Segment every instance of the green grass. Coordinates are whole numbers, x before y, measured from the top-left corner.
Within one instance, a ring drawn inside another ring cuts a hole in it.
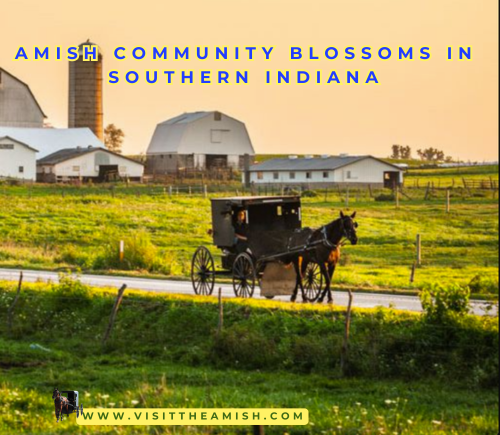
[[[220,255],[206,231],[211,227],[210,201],[199,196],[167,196],[161,187],[117,187],[113,193],[101,187],[74,188],[70,187],[4,187],[0,191],[0,267],[18,267],[57,270],[67,267],[92,272],[134,274],[144,276],[167,276],[184,279],[189,276],[191,258],[197,246],[208,245],[216,257]],[[444,198],[442,192],[431,201],[424,201],[412,191],[413,200],[403,199],[399,211],[392,202],[376,202],[364,191],[350,191],[350,209],[358,211],[360,245],[344,247],[342,260],[334,279],[334,286],[368,289],[399,289],[418,290],[436,281],[466,284],[479,275],[491,281],[490,291],[498,282],[498,201],[489,194],[479,196],[457,193],[452,195],[452,211],[448,216],[444,210]],[[327,202],[323,191],[316,197],[303,199],[303,226],[319,226],[336,218],[340,209],[345,208],[344,192],[329,191]],[[409,284],[410,270],[415,258],[415,237],[421,233],[423,241],[423,264],[417,271],[414,285]],[[122,264],[117,263],[119,240],[126,240],[126,261]],[[131,245],[137,255],[132,258]],[[218,196],[228,195],[222,192]]]
[[[419,315],[389,310],[354,310],[351,329],[349,377],[343,377],[339,369],[340,347],[345,313],[337,308],[307,305],[294,305],[265,301],[224,300],[224,331],[216,335],[218,308],[216,298],[197,298],[126,291],[109,344],[103,349],[100,343],[113,303],[115,290],[91,289],[66,280],[62,285],[24,285],[15,313],[12,333],[8,337],[4,321],[0,326],[0,433],[145,433],[250,433],[250,427],[225,427],[77,427],[74,416],[56,426],[51,394],[54,387],[81,391],[84,408],[99,407],[306,407],[310,412],[310,425],[306,427],[268,427],[266,434],[352,434],[367,435],[383,433],[414,434],[489,434],[498,432],[498,320],[471,316],[453,320],[448,324],[431,324]],[[0,282],[0,318],[4,319],[14,295],[14,285]],[[30,343],[39,343],[51,352],[30,348]]]

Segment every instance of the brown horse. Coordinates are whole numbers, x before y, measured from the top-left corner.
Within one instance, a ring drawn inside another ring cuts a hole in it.
[[[318,302],[322,303],[326,295],[328,298],[328,304],[333,302],[330,286],[337,265],[340,258],[340,249],[344,239],[350,240],[351,244],[356,245],[358,241],[356,230],[357,224],[354,220],[356,216],[356,211],[351,216],[347,216],[340,212],[340,218],[318,229],[314,230],[306,228],[297,234],[297,238],[302,240],[306,237],[305,243],[306,249],[297,255],[293,260],[294,266],[297,273],[297,280],[296,287],[291,299],[292,303],[296,300],[298,289],[301,289],[303,300],[306,301],[304,294],[303,281],[303,277],[309,263],[313,262],[319,265],[325,284],[324,289],[319,297]],[[292,240],[290,243],[297,246],[300,240]]]
[[[59,416],[61,421],[63,420],[63,410],[65,410],[67,415],[69,414],[69,402],[67,398],[62,396],[61,395],[58,389],[59,388],[55,388],[53,392],[53,394],[52,398],[54,399],[56,418],[57,418],[57,422],[59,422]]]

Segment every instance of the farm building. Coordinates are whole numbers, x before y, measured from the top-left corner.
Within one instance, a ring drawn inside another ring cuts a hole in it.
[[[248,132],[244,123],[217,111],[201,112],[186,113],[158,124],[152,138],[147,151],[147,159],[146,170],[148,174],[160,174],[175,173],[181,170],[187,170],[240,169],[244,168],[244,155],[254,156],[255,154]]]
[[[64,149],[81,147],[86,148],[90,146],[96,148],[105,148],[104,144],[97,138],[89,128],[60,129],[52,128],[24,128],[0,127],[0,137],[7,136],[22,142],[39,151],[37,158],[39,159],[60,150]]]
[[[371,185],[375,187],[382,187],[392,188],[403,183],[404,170],[396,166],[371,156],[354,156],[343,155],[339,156],[326,156],[319,158],[308,157],[304,158],[293,157],[272,159],[256,165],[251,166],[248,174],[250,183],[259,184],[310,185],[317,187],[326,187],[333,184],[348,185]]]
[[[30,180],[34,181],[36,178],[36,158],[37,150],[22,142],[14,139],[8,136],[0,136],[0,178],[9,178],[26,180]]]
[[[12,127],[37,128],[42,128],[46,117],[28,85],[16,77],[0,67],[0,126]]]
[[[79,147],[77,148],[60,150],[37,161],[37,180],[40,182],[52,182],[76,180],[101,182],[106,181],[115,181],[121,179],[126,179],[132,181],[140,181],[143,175],[144,169],[143,164],[136,161],[102,148],[86,147]]]

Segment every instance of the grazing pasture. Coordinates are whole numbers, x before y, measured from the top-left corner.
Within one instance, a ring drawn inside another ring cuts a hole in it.
[[[0,191],[0,267],[18,267],[57,270],[67,268],[100,273],[123,273],[146,276],[188,277],[192,254],[198,245],[206,245],[218,256],[207,232],[211,226],[210,203],[202,194],[169,194],[163,187],[137,186],[118,186],[112,189],[92,186],[17,187],[1,186]],[[365,192],[351,192],[348,210],[346,206],[345,192],[314,192],[303,199],[303,226],[319,226],[336,218],[340,210],[357,211],[359,245],[345,247],[333,285],[360,289],[417,290],[436,282],[467,284],[475,279],[476,285],[472,293],[498,294],[498,200],[493,198],[492,192],[452,192],[452,206],[450,214],[445,213],[445,200],[442,192],[425,202],[419,192],[411,192],[412,200],[402,196],[398,210],[393,201],[377,201]],[[418,233],[422,235],[422,265],[417,268],[414,283],[410,284],[410,272],[415,259],[415,240]],[[125,259],[120,263],[118,252],[120,239],[125,241]],[[221,196],[234,195],[234,191],[211,194]],[[375,199],[382,192],[374,192]]]

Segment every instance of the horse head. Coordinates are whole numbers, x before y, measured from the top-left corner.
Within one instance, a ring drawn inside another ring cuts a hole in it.
[[[57,399],[60,395],[60,393],[58,389],[59,388],[55,388],[53,392],[53,396],[52,397],[53,399]]]
[[[346,238],[350,241],[352,245],[356,245],[358,242],[357,232],[356,230],[358,226],[357,222],[355,222],[356,212],[354,212],[351,216],[345,215],[341,210],[340,214],[341,230],[343,232],[342,237]]]

